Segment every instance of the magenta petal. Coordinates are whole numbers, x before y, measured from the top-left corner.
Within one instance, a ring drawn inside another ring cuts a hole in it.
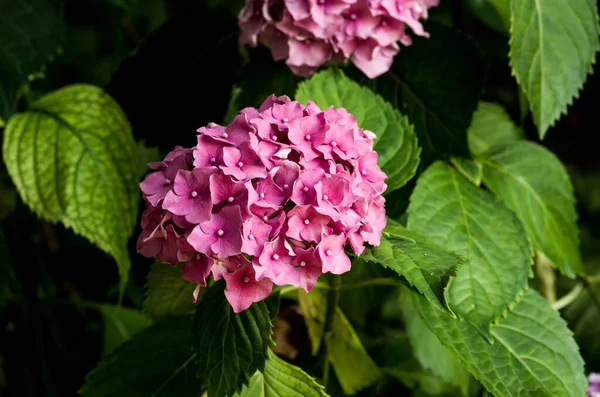
[[[321,241],[318,246],[318,253],[323,265],[322,268],[324,272],[330,272],[334,274],[341,274],[350,270],[351,266],[350,258],[344,253],[344,249],[343,245],[345,241],[345,235],[330,235],[328,236],[323,236]]]
[[[184,263],[182,270],[182,277],[186,280],[195,282],[202,286],[206,286],[206,278],[210,274],[210,270],[214,263],[214,260],[210,258],[205,255],[200,254],[196,254],[192,259]]]
[[[254,276],[254,271],[251,265],[246,265],[232,273],[223,275],[226,281],[225,295],[232,307],[234,312],[238,313],[250,307],[252,303],[260,301],[266,298],[270,293],[272,289],[272,282],[268,279],[257,281]]]
[[[190,234],[187,239],[189,244],[197,251],[204,254],[208,255],[212,255],[211,245],[216,239],[215,233],[206,233],[201,229],[200,224],[194,228]]]

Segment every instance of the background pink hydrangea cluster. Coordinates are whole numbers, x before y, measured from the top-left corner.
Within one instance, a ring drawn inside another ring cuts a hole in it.
[[[161,161],[148,164],[153,171],[140,184],[147,206],[142,216],[142,231],[136,247],[144,255],[172,265],[183,262],[182,277],[198,283],[198,287],[206,285],[206,278],[211,273],[215,279],[226,278],[225,295],[236,312],[246,309],[254,302],[264,299],[271,291],[273,285],[293,285],[309,291],[323,272],[340,274],[350,270],[350,261],[343,248],[348,244],[357,255],[364,250],[364,242],[377,246],[386,223],[384,204],[385,175],[377,165],[377,154],[372,150],[374,134],[358,127],[356,119],[343,108],[322,111],[312,102],[305,106],[286,97],[271,96],[258,108],[244,108],[227,127],[211,124],[199,129],[197,146],[192,149],[177,147]]]
[[[386,72],[391,66],[394,57],[399,51],[398,42],[406,46],[411,45],[411,39],[406,30],[407,25],[417,35],[428,36],[419,20],[428,18],[428,8],[439,4],[439,0],[247,0],[239,16],[239,25],[241,29],[240,43],[255,46],[260,42],[269,47],[275,60],[284,60],[296,75],[307,77],[326,61],[333,60],[340,63],[350,58],[354,64],[370,78],[374,78]]]

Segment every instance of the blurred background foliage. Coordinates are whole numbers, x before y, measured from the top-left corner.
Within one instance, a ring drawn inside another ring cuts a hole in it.
[[[147,161],[157,160],[175,145],[194,146],[196,128],[211,122],[223,122],[244,106],[257,105],[270,93],[293,95],[298,81],[282,62],[274,63],[266,49],[243,49],[238,47],[236,17],[243,2],[236,0],[65,0],[64,5],[64,39],[60,52],[16,104],[19,111],[41,95],[71,83],[90,83],[104,88],[124,108]],[[5,170],[0,177],[0,218],[7,245],[0,246],[0,258],[4,264],[11,260],[15,267],[0,266],[0,395],[29,396],[73,396],[81,386],[85,376],[105,353],[150,323],[143,311],[144,287],[151,261],[135,253],[136,230],[129,245],[133,265],[123,303],[128,309],[117,310],[118,279],[113,260],[79,236],[59,225],[40,220],[21,202]],[[600,272],[600,135],[597,110],[600,99],[600,80],[597,72],[589,77],[582,93],[542,142],[568,166],[576,189],[583,256],[589,274]],[[390,376],[358,395],[399,395],[418,384],[416,395],[456,395],[453,388],[418,366],[410,351],[401,318],[400,298],[393,290],[379,287],[343,294],[341,303],[372,357]],[[466,33],[481,52],[485,65],[485,88],[481,99],[502,104],[517,123],[521,124],[528,138],[537,141],[537,133],[509,68],[506,17],[484,0],[442,0],[440,6],[431,10],[430,21],[456,27]],[[307,332],[296,303],[284,299],[275,324],[279,353],[301,366],[311,361]],[[600,371],[600,341],[590,325],[600,323],[600,315],[585,293],[563,312],[573,329],[589,371]],[[414,182],[388,198],[388,209],[394,216],[402,216]],[[358,278],[374,269],[358,269],[343,277]],[[385,362],[388,348],[398,352],[394,363]],[[560,280],[559,295],[571,289],[570,282]],[[350,65],[346,73],[360,80]]]

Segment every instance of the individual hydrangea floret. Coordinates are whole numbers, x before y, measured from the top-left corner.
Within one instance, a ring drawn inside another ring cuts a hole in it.
[[[600,374],[596,373],[590,373],[589,378],[590,386],[586,389],[588,397],[600,397]]]
[[[411,45],[412,41],[407,32],[407,26],[416,35],[428,37],[419,20],[428,18],[428,8],[439,5],[439,0],[246,0],[245,7],[240,11],[238,23],[241,29],[240,43],[255,47],[260,43],[270,48],[274,60],[284,60],[295,74],[306,77],[313,73],[319,66],[330,60],[340,63],[351,59],[354,64],[370,78],[374,78],[386,72],[391,66],[394,57],[400,50],[399,43],[405,46]]]
[[[151,172],[140,185],[147,205],[141,220],[142,232],[137,241],[137,250],[144,255],[172,265],[183,262],[182,277],[198,284],[194,297],[211,273],[215,280],[225,278],[225,295],[236,313],[269,295],[274,285],[291,285],[310,291],[322,273],[340,274],[349,271],[352,263],[344,251],[347,246],[360,256],[365,244],[378,245],[386,223],[383,193],[386,175],[377,167],[377,154],[372,150],[374,133],[359,128],[355,118],[344,109],[331,107],[323,111],[310,101],[306,106],[287,97],[270,96],[259,108],[245,108],[226,126],[211,124],[198,130],[197,146],[190,149],[177,147],[160,162],[150,163]]]

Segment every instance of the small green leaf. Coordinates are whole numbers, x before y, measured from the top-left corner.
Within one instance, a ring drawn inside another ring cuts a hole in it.
[[[519,218],[531,238],[536,249],[540,250],[557,268],[570,277],[583,273],[583,267],[579,253],[579,244],[577,218],[572,186],[565,168],[555,155],[543,147],[533,142],[519,141],[494,146],[479,159],[483,166],[483,183],[498,196]]]
[[[249,384],[243,387],[242,390],[234,395],[236,397],[328,397],[322,385],[318,384],[315,380],[301,369],[282,360],[269,349],[269,357],[266,362],[264,372],[257,371],[250,380]]]
[[[272,326],[266,306],[263,301],[254,303],[251,307],[237,314],[232,309],[224,295],[224,280],[221,279],[209,288],[199,305],[194,318],[194,347],[198,369],[197,374],[209,397],[218,397],[230,395],[241,390],[242,386],[247,383],[256,370],[263,371],[269,348],[273,343],[271,336]]]
[[[554,0],[511,0],[511,22],[510,63],[512,71],[525,94],[529,102],[534,121],[538,128],[539,136],[543,139],[548,129],[567,109],[582,87],[595,61],[596,52],[600,49],[597,2],[593,0],[572,0],[558,3]]]
[[[414,231],[409,230],[397,223],[389,223],[385,229],[379,246],[368,247],[361,256],[364,260],[376,262],[395,271],[402,276],[434,305],[442,310],[451,310],[448,305],[444,296],[444,291],[449,282],[451,277],[455,276],[458,268],[464,261],[460,256],[442,249],[433,243],[426,237]]]
[[[325,341],[327,348],[328,359],[330,360],[339,382],[345,394],[351,395],[364,388],[369,386],[379,379],[382,373],[366,351],[349,321],[340,309],[337,307],[331,330],[325,336]]]
[[[450,160],[451,164],[467,179],[476,186],[479,187],[482,181],[483,176],[482,173],[482,165],[478,162],[470,159],[459,157],[452,157]]]
[[[387,175],[387,193],[399,188],[414,176],[420,159],[420,149],[412,127],[406,118],[381,97],[366,87],[361,86],[347,77],[339,70],[325,70],[314,75],[299,85],[295,97],[297,101],[305,102],[310,99],[316,103],[322,110],[332,106],[343,107],[350,113],[354,115],[360,127],[373,132],[377,135],[375,142],[374,149],[378,154],[378,164]]]
[[[307,327],[308,333],[311,343],[311,352],[314,357],[319,351],[323,337],[324,332],[326,307],[327,307],[326,299],[323,293],[317,289],[313,289],[310,293],[305,292],[304,290],[298,289],[298,302]]]
[[[551,308],[546,300],[533,290],[527,290],[518,302],[508,312],[506,316],[490,327],[492,343],[483,338],[479,332],[467,322],[452,318],[439,311],[433,309],[429,303],[417,294],[413,294],[413,302],[417,311],[427,325],[449,351],[462,361],[465,367],[492,393],[497,396],[580,397],[584,397],[587,380],[584,374],[583,363],[571,332],[555,310]]]
[[[496,320],[521,293],[527,285],[527,279],[531,271],[533,253],[525,232],[515,215],[501,203],[495,200],[491,194],[476,187],[464,178],[455,170],[440,161],[432,165],[421,175],[413,192],[408,210],[408,227],[426,235],[441,247],[464,256],[467,261],[459,270],[446,292],[450,307],[457,314],[467,320],[486,336],[490,321]]]
[[[148,163],[160,160],[160,154],[158,146],[146,146],[145,141],[138,141],[137,146],[140,160],[139,173],[140,178],[144,176],[148,171]]]
[[[506,112],[503,107],[498,104],[480,101],[477,110],[474,112],[472,121],[468,131],[468,140],[470,152],[475,156],[482,154],[491,147],[497,144],[512,141],[525,139],[523,130],[516,126],[514,122]]]
[[[43,67],[58,51],[59,46],[63,39],[65,31],[61,5],[59,1],[51,0],[21,0],[17,1],[3,1],[0,5],[0,42],[2,46],[0,53],[0,118],[8,120],[15,110],[18,93],[23,84],[27,83],[30,75],[39,72]]]
[[[461,362],[448,351],[440,342],[427,326],[423,320],[417,315],[411,297],[408,293],[404,293],[402,297],[402,314],[406,328],[406,331],[413,349],[414,356],[418,359],[423,368],[428,370],[448,383],[458,388],[463,396],[468,396],[470,379],[470,374],[463,366]],[[408,292],[404,288],[402,292]]]
[[[451,155],[467,157],[468,153],[467,138],[467,131],[483,85],[484,66],[478,51],[458,30],[431,23],[426,26],[431,38],[415,37],[412,46],[402,49],[402,55],[396,58],[384,86],[377,90],[387,99],[394,98],[393,103],[405,113],[413,124],[423,150],[422,158],[426,166],[437,159]]]
[[[118,105],[99,88],[87,85],[72,85],[50,93],[32,104],[27,112],[18,114],[11,118],[4,133],[3,144],[4,162],[24,202],[39,216],[53,222],[60,222],[82,235],[115,258],[119,267],[122,291],[126,283],[130,265],[127,248],[127,242],[137,221],[137,207],[139,198],[138,177],[139,162],[137,148],[126,117]]]
[[[173,317],[160,322],[144,330],[117,348],[100,362],[95,369],[86,376],[85,383],[79,392],[82,397],[114,397],[118,396],[139,397],[163,397],[193,395],[200,396],[202,391],[200,381],[195,378],[197,370],[194,360],[195,354],[191,351],[192,339],[191,331],[192,320],[190,316]]]
[[[146,313],[153,318],[157,319],[172,315],[190,314],[194,312],[195,306],[192,299],[192,295],[197,285],[182,278],[181,273],[182,265],[173,266],[161,263],[154,263],[149,273],[147,278],[145,298],[143,306]]]
[[[105,355],[111,352],[120,345],[142,330],[148,327],[151,323],[151,319],[145,314],[137,310],[109,304],[99,305],[99,309],[104,317],[105,323],[103,351]]]

